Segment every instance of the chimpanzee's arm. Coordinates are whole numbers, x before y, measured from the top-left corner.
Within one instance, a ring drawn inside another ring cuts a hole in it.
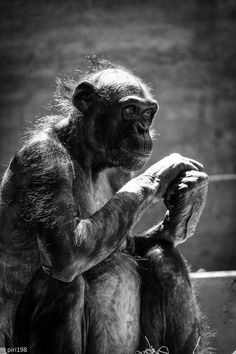
[[[20,218],[30,232],[36,232],[40,251],[41,265],[46,273],[62,281],[71,281],[75,276],[84,272],[99,263],[122,244],[126,237],[127,233],[141,212],[151,203],[158,188],[159,179],[152,180],[148,177],[131,181],[115,194],[113,198],[101,209],[87,219],[81,220],[78,215],[73,194],[73,167],[70,157],[62,146],[54,141],[44,141],[32,142],[17,154],[11,167],[17,173],[16,180],[25,182],[22,186],[17,188]],[[83,186],[81,188],[81,198],[83,198]]]
[[[19,205],[21,217],[26,223],[31,232],[36,231],[39,247],[42,267],[46,273],[62,281],[72,281],[75,276],[84,272],[102,261],[123,243],[127,234],[143,212],[151,203],[161,198],[165,192],[170,182],[174,180],[181,171],[188,169],[198,169],[198,163],[175,154],[169,156],[154,165],[141,175],[133,179],[123,186],[110,200],[104,207],[87,219],[81,220],[78,215],[73,194],[73,165],[68,153],[60,143],[52,139],[46,139],[31,142],[19,153],[16,159],[18,174],[26,174],[25,183],[21,191],[21,200]],[[80,194],[83,199],[83,187],[81,186]]]

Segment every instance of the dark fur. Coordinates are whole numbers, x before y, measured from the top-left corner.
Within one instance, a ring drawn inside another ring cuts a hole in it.
[[[123,68],[92,58],[93,68],[90,72],[58,80],[54,106],[62,113],[42,119],[28,135],[23,147],[12,160],[3,178],[1,190],[0,283],[0,302],[1,330],[8,346],[27,346],[29,351],[34,354],[71,353],[132,353],[145,347],[145,335],[156,349],[162,345],[169,347],[171,353],[185,354],[192,353],[201,334],[199,316],[185,263],[171,241],[164,241],[166,232],[162,224],[142,238],[131,237],[131,231],[141,214],[154,200],[153,178],[138,178],[125,185],[131,178],[131,171],[139,169],[146,161],[146,157],[134,156],[132,150],[143,154],[151,151],[150,127],[146,128],[123,118],[118,101],[122,98],[130,95],[140,101],[140,107],[150,104],[154,105],[149,88],[139,79]],[[107,82],[106,71],[113,68],[126,78],[123,84],[112,71],[117,81]],[[92,91],[85,97],[92,84],[96,89],[96,94]]]

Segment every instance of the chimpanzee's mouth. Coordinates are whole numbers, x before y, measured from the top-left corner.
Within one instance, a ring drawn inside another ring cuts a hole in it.
[[[134,155],[138,157],[145,158],[149,158],[151,154],[151,151],[149,152],[132,151],[130,151],[127,149],[123,149],[125,148],[121,149],[126,153],[132,155]]]
[[[132,151],[131,153],[138,156],[145,158],[151,157],[150,156],[151,153],[143,153],[135,151]]]

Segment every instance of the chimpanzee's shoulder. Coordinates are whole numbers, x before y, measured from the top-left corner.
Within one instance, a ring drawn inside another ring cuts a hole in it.
[[[21,172],[25,171],[34,175],[44,173],[50,172],[59,173],[60,170],[68,170],[68,166],[71,169],[72,162],[68,153],[64,146],[55,138],[51,136],[44,132],[38,134],[27,140],[23,147],[16,153],[14,157],[11,161],[9,167],[12,172]]]
[[[65,148],[60,142],[59,140],[50,135],[46,133],[42,132],[34,136],[26,142],[24,146],[17,152],[15,156],[19,159],[22,159],[22,162],[26,162],[29,161],[30,163],[34,162],[38,162],[41,160],[47,161],[51,159],[55,161],[55,162],[59,159],[69,159],[70,157]]]

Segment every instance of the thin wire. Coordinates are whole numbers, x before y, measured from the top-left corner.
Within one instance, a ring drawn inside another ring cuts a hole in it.
[[[225,181],[236,180],[236,174],[220,174],[216,175],[210,175],[209,177],[209,181],[212,182]]]

